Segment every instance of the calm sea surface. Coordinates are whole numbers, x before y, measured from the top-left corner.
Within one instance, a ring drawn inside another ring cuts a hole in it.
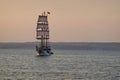
[[[79,50],[53,50],[53,51],[55,54],[51,56],[45,57],[36,57],[36,55],[35,50],[29,49],[0,49],[0,80],[120,80],[120,50]]]

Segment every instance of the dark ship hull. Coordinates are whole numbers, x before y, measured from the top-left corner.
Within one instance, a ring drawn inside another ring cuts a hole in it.
[[[53,51],[52,53],[50,47],[38,47],[36,46],[37,57],[38,56],[49,56],[53,54]]]

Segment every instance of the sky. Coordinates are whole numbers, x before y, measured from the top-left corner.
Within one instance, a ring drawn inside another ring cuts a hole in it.
[[[45,11],[49,11],[51,13],[48,18],[50,30],[50,41],[53,42],[120,42],[120,0],[0,0],[0,42],[27,42],[36,41],[36,30],[38,15]]]

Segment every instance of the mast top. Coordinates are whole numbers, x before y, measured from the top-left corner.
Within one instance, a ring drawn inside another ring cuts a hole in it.
[[[42,13],[43,14],[39,16],[48,16],[49,13],[50,15],[50,12],[45,12],[45,11]]]
[[[38,23],[41,22],[48,23],[47,18],[48,14],[50,14],[50,12],[44,12],[40,15],[39,15],[38,19]]]

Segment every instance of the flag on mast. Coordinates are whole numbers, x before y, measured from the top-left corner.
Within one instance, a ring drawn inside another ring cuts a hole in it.
[[[50,14],[50,12],[47,12],[47,14]]]

